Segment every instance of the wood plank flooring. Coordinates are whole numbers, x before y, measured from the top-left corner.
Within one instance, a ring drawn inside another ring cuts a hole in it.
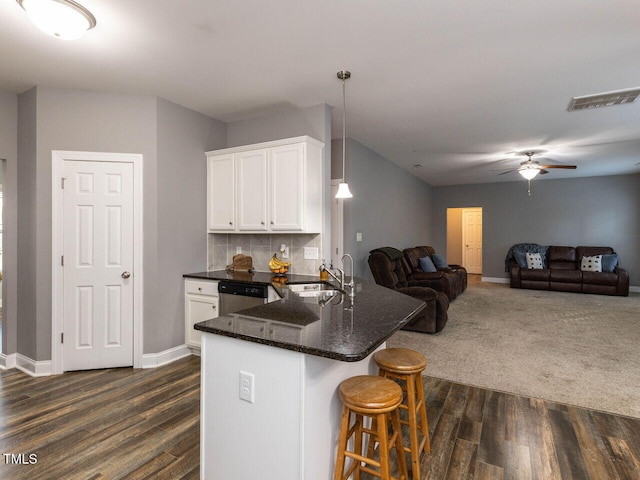
[[[61,376],[33,378],[16,370],[0,371],[0,479],[184,479],[199,478],[199,357],[190,357],[159,368],[146,370],[120,369],[68,373]],[[617,416],[458,384],[427,377],[425,383],[433,453],[422,458],[423,479],[461,480],[466,479],[635,480],[640,478],[640,419]],[[30,454],[37,455],[37,463],[30,464]]]

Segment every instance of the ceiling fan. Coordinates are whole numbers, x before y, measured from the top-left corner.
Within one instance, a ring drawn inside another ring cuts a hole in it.
[[[547,174],[549,169],[557,168],[560,169],[576,169],[576,165],[539,165],[541,163],[531,158],[538,152],[528,151],[523,153],[529,158],[525,161],[521,162],[520,166],[514,169],[510,169],[497,175],[504,175],[512,172],[517,171],[529,182],[529,188],[528,193],[531,194],[530,189],[530,181],[539,174]]]

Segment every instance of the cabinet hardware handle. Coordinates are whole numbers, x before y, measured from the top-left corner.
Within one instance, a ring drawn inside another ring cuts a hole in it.
[[[202,292],[202,287],[198,287],[198,291]]]
[[[215,309],[216,309],[216,305],[212,305],[212,308]]]
[[[261,225],[265,225],[265,222],[263,221],[261,221]]]
[[[272,226],[274,223],[273,221],[270,222]]]
[[[233,225],[233,222],[229,222],[229,225]]]

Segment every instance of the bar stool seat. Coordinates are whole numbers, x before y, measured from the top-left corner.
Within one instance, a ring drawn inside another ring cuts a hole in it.
[[[403,395],[401,387],[393,381],[380,376],[363,375],[350,378],[341,383],[338,390],[343,406],[342,421],[335,469],[334,480],[345,480],[352,475],[355,480],[360,479],[360,473],[365,472],[376,476],[384,480],[396,480],[391,475],[389,451],[395,447],[400,475],[399,480],[407,480],[408,474],[402,442],[401,429],[398,407],[401,403]],[[379,445],[379,461],[374,459],[373,452],[374,437]],[[363,455],[364,434],[368,435],[369,446],[367,456]],[[372,428],[365,428],[364,416],[372,418]],[[393,433],[389,439],[388,419],[390,415]],[[353,450],[348,450],[348,441],[354,434]],[[346,472],[344,470],[347,457],[351,459]],[[356,419],[351,426],[352,413]],[[375,466],[378,470],[368,467]]]
[[[409,434],[409,446],[403,449],[411,454],[412,474],[414,479],[420,479],[420,457],[422,452],[430,454],[430,443],[423,384],[421,375],[427,364],[426,358],[418,352],[403,348],[387,348],[374,353],[374,359],[379,367],[379,376],[400,381],[405,396],[398,409],[407,410],[407,420],[400,419],[401,425],[408,426]]]

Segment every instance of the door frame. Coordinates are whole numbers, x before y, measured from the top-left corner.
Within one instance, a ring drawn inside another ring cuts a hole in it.
[[[62,374],[64,370],[63,348],[60,340],[64,325],[63,304],[63,268],[60,260],[63,253],[63,191],[61,187],[62,174],[65,161],[110,162],[129,163],[133,165],[133,268],[133,368],[143,368],[143,178],[143,154],[96,152],[66,151],[52,150],[52,303],[51,374]]]

